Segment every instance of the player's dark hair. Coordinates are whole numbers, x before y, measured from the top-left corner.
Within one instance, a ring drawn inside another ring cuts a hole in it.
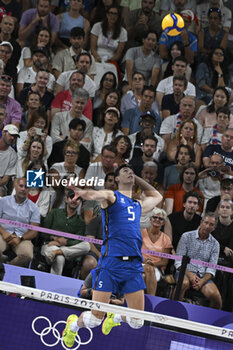
[[[128,164],[122,164],[122,165],[118,167],[115,171],[114,175],[115,179],[118,175],[119,177],[119,174],[121,170],[121,169],[126,168],[126,167],[131,169],[132,170],[134,169]]]

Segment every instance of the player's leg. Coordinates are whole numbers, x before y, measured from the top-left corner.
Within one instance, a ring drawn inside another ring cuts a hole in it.
[[[96,310],[91,310],[93,311],[86,311],[81,314],[78,320],[78,324],[79,328],[86,327],[93,328],[100,325],[105,315],[105,312],[101,312]],[[112,292],[105,292],[94,290],[93,289],[92,300],[105,303],[109,303]]]
[[[120,289],[121,294],[124,294],[128,307],[133,309],[144,310],[144,290],[146,286],[143,279],[142,272],[140,269],[138,273],[131,273],[132,271],[128,266],[128,273],[127,268],[128,263],[125,263],[125,275],[124,286]],[[102,327],[102,331],[105,335],[109,334],[112,328],[120,324],[121,321],[128,323],[131,328],[138,329],[143,326],[144,322],[143,320],[131,317],[125,317],[118,314],[107,314],[107,318],[104,321]],[[121,270],[121,274],[123,274],[124,270]],[[138,264],[136,261],[136,267]],[[133,262],[131,265],[135,265]]]
[[[98,326],[101,324],[105,314],[105,312],[101,312],[96,310],[91,310],[93,311],[86,311],[82,313],[78,318],[78,316],[73,314],[68,317],[66,325],[66,328],[64,329],[62,337],[64,342],[67,347],[72,347],[75,341],[75,338],[78,333],[79,329],[84,327],[93,328]],[[111,292],[102,292],[93,290],[93,293],[92,300],[100,302],[109,303]]]
[[[126,301],[129,308],[140,310],[144,310],[144,290],[139,290],[139,291],[127,294],[125,294]],[[123,321],[127,322],[131,328],[138,329],[142,327],[144,323],[144,320],[132,317],[125,316],[127,317],[122,317]]]
[[[216,285],[211,281],[208,282],[210,283],[206,283],[201,289],[201,291],[206,298],[210,301],[210,307],[218,309],[221,309],[222,305],[222,299],[219,291]]]

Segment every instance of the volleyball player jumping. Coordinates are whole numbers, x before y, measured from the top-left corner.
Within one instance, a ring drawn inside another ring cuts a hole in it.
[[[162,196],[149,184],[142,179],[136,176],[129,165],[125,164],[116,169],[115,180],[118,185],[118,191],[104,190],[88,190],[74,189],[77,198],[79,196],[86,200],[96,200],[101,202],[103,226],[103,244],[101,248],[101,256],[96,269],[92,270],[93,280],[93,293],[92,300],[100,302],[109,303],[112,292],[118,291],[121,295],[124,294],[128,307],[140,310],[144,310],[144,290],[146,287],[142,275],[143,271],[141,250],[142,242],[140,227],[140,220],[141,212],[146,213],[150,211],[162,200]],[[72,347],[79,329],[83,327],[95,328],[101,324],[106,313],[95,310],[83,312],[79,318],[75,315],[70,315],[67,320],[66,327],[63,332],[63,340],[67,347]],[[112,328],[119,325],[121,321],[127,322],[132,328],[137,329],[141,328],[144,322],[143,320],[126,316],[122,317],[118,314],[114,314],[108,313],[102,325],[102,331],[105,335],[109,334]],[[132,191],[135,181],[145,193],[145,199],[138,201],[132,199]]]

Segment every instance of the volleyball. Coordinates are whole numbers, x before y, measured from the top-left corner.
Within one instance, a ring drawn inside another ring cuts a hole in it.
[[[170,13],[163,18],[162,23],[162,28],[165,33],[170,36],[174,36],[179,35],[184,27],[184,21],[182,17],[178,14],[174,13]]]

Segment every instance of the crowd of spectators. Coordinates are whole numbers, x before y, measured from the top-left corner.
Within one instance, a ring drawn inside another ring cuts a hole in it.
[[[179,251],[182,255],[189,240],[207,240],[214,245],[215,253],[210,262],[233,266],[233,235],[232,231],[233,187],[233,29],[230,1],[216,0],[33,0],[0,0],[0,212],[0,217],[66,232],[101,239],[101,209],[98,202],[75,199],[72,189],[62,184],[78,177],[86,188],[115,190],[114,169],[128,162],[136,174],[150,183],[162,194],[163,200],[152,212],[140,219],[144,248],[167,253]],[[100,254],[100,247],[90,243],[39,233],[34,230],[0,224],[0,248],[4,261],[10,264],[27,267],[38,251],[52,273],[61,275],[67,262],[74,261],[81,265],[80,275],[83,280],[96,265]],[[163,278],[168,260],[144,255],[144,276],[148,293],[155,295],[158,281]],[[196,269],[185,277],[183,291],[189,288],[204,290],[207,298],[215,270],[199,271],[195,278]],[[183,17],[185,26],[180,35],[169,37],[161,28],[161,22],[166,13],[177,12]],[[41,185],[30,187],[28,179],[32,171],[42,171],[44,181]],[[146,196],[138,186],[134,190],[135,200]],[[218,301],[209,298],[213,307],[221,308],[222,303],[218,294]],[[193,233],[189,237],[181,238],[186,231]],[[219,287],[221,294],[226,294],[225,289]],[[206,226],[211,226],[206,236]],[[212,293],[219,293],[215,286]]]

